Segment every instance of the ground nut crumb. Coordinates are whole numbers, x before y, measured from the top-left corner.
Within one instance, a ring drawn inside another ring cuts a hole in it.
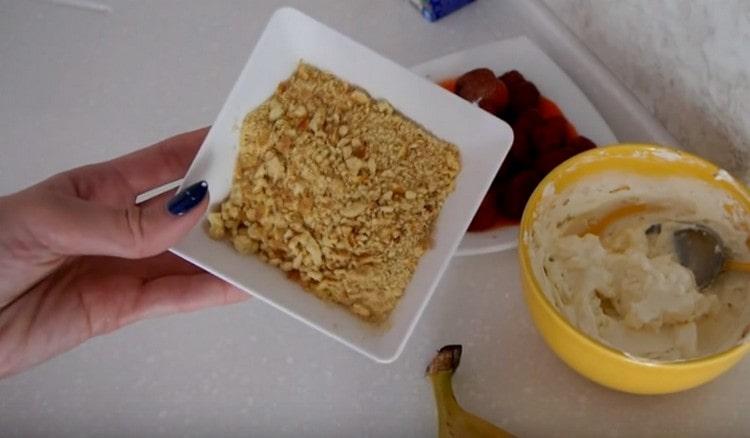
[[[460,164],[459,151],[451,144],[438,139],[398,113],[387,101],[373,99],[366,92],[308,64],[300,63],[294,74],[279,86],[273,96],[245,117],[242,127],[239,154],[230,195],[221,205],[220,210],[208,215],[210,237],[231,241],[236,250],[244,254],[253,254],[286,272],[289,277],[320,298],[338,303],[365,320],[379,322],[387,318],[404,292],[422,255],[428,250],[434,223],[448,194],[453,191]]]
[[[211,238],[217,239],[221,239],[225,237],[225,230],[224,224],[221,218],[221,213],[217,212],[208,214],[209,228],[209,233]]]

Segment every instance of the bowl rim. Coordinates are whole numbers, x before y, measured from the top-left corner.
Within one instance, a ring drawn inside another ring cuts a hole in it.
[[[589,347],[599,351],[616,360],[623,360],[632,364],[651,368],[672,369],[683,369],[702,366],[723,361],[729,357],[741,354],[750,348],[750,342],[742,342],[728,349],[705,356],[681,360],[663,361],[641,358],[608,345],[585,333],[566,318],[550,301],[547,295],[543,292],[533,271],[525,236],[530,230],[533,221],[532,216],[545,189],[557,176],[570,167],[592,163],[591,157],[604,156],[618,152],[638,151],[675,153],[682,158],[687,158],[700,165],[718,172],[724,170],[711,162],[694,154],[679,149],[646,143],[617,143],[586,151],[567,160],[548,173],[538,185],[530,197],[519,224],[519,255],[522,274],[528,276],[532,287],[530,293],[540,298],[543,308],[558,322]],[[750,189],[732,176],[728,181],[750,204]]]

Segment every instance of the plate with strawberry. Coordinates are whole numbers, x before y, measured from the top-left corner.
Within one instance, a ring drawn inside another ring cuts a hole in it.
[[[502,161],[501,165],[457,251],[456,255],[471,255],[501,251],[517,247],[518,224],[527,200],[539,182],[555,167],[576,154],[595,147],[616,143],[616,138],[601,115],[565,72],[528,38],[519,37],[497,42],[455,53],[415,66],[413,71],[437,83],[451,93],[493,114],[513,127],[514,143],[506,156],[498,146],[498,155],[486,158]]]

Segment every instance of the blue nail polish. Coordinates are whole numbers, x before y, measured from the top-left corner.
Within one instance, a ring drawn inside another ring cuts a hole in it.
[[[168,211],[173,215],[180,216],[188,212],[202,201],[208,190],[208,185],[206,181],[200,181],[186,188],[177,194],[168,202],[167,207]]]

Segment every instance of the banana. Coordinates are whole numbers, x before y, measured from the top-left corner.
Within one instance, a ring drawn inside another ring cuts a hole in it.
[[[452,376],[459,365],[462,351],[461,345],[449,345],[441,348],[428,367],[426,372],[432,383],[437,405],[439,427],[438,432],[438,438],[491,438],[512,437],[513,435],[497,427],[485,420],[464,410],[458,403],[454,395],[452,385]]]

